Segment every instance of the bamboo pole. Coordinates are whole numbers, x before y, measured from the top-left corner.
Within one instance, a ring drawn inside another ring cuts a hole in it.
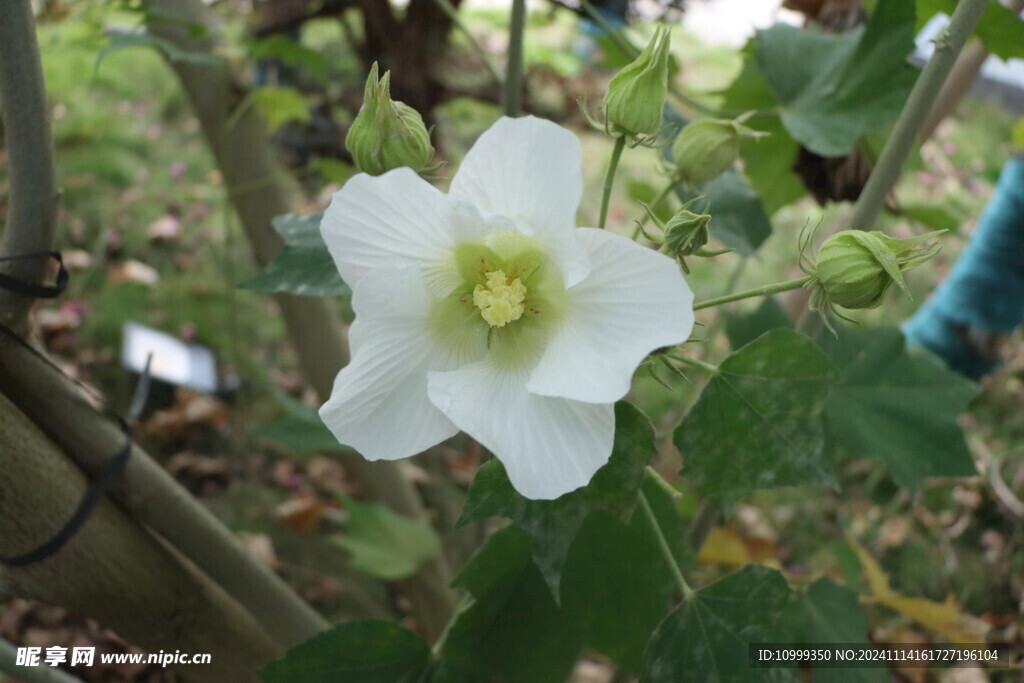
[[[210,653],[211,663],[180,668],[180,674],[197,681],[256,681],[255,670],[284,651],[243,607],[193,565],[135,523],[109,501],[103,499],[77,533],[58,552],[31,565],[15,568],[0,564],[0,583],[5,593],[63,607],[90,616],[150,652]],[[87,489],[87,480],[71,460],[9,400],[0,393],[0,443],[5,457],[0,475],[0,555],[11,556],[30,551],[52,536],[66,521]]]

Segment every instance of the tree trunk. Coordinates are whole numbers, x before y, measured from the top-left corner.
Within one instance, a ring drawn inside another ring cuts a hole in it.
[[[283,243],[271,226],[271,218],[291,210],[287,200],[289,183],[278,166],[266,141],[265,123],[253,107],[235,115],[236,106],[243,100],[247,90],[234,79],[225,63],[214,67],[177,61],[170,63],[191,103],[224,178],[231,202],[239,215],[257,264],[266,264],[280,249]],[[276,295],[276,299],[303,372],[321,398],[329,397],[335,376],[348,359],[343,331],[331,302],[317,298]],[[454,599],[448,587],[447,569],[439,559],[426,562],[415,575],[399,584],[411,602],[418,627],[430,641],[438,638],[454,608]],[[357,477],[361,490],[369,497],[386,503],[398,512],[411,517],[424,517],[423,504],[416,490],[392,461],[369,462],[357,455],[341,455],[345,467]],[[150,31],[186,51],[212,52],[218,27],[215,15],[198,0],[150,0],[148,5],[207,29],[201,37],[192,37],[181,24],[152,20]]]
[[[389,0],[360,0],[359,5],[363,14],[368,63],[363,65],[368,69],[372,61],[379,61],[382,70],[391,69],[391,85],[393,97],[415,108],[423,117],[428,126],[433,125],[433,110],[444,100],[445,90],[436,70],[452,27],[451,19],[440,9],[434,0],[411,0],[400,22],[393,13]],[[452,6],[458,7],[460,0],[452,0]]]

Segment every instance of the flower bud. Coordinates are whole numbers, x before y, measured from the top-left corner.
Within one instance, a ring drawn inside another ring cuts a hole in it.
[[[894,282],[910,298],[902,273],[932,258],[940,249],[939,244],[924,244],[939,233],[933,233],[906,239],[891,238],[878,231],[867,232],[855,230],[845,230],[827,238],[819,249],[814,269],[817,282],[827,302],[848,309],[874,308],[880,305],[883,295]]]
[[[665,234],[665,252],[674,257],[678,257],[691,255],[706,245],[709,238],[708,224],[712,216],[707,213],[694,213],[688,209],[700,198],[695,198],[683,205],[665,224],[663,230]]]
[[[683,128],[673,144],[672,151],[679,179],[695,184],[701,184],[712,180],[731,167],[738,158],[740,140],[744,138],[757,138],[766,135],[741,124],[749,117],[749,114],[735,120],[713,119],[705,119],[690,123]]]
[[[419,173],[430,170],[428,166],[434,154],[429,134],[419,113],[404,103],[391,100],[389,88],[390,84],[390,72],[385,72],[384,77],[378,80],[378,65],[374,63],[366,83],[363,103],[346,136],[346,146],[359,170],[376,176],[398,167],[407,166]]]
[[[670,33],[668,27],[659,27],[652,40],[638,57],[612,78],[604,99],[606,130],[612,136],[652,136],[661,128],[663,107],[666,99],[670,55],[669,51]]]

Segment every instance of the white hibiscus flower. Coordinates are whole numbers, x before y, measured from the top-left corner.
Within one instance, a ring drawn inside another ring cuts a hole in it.
[[[375,177],[357,174],[334,196],[321,224],[322,234],[344,280],[352,287],[355,319],[350,332],[352,362],[339,373],[331,396],[319,414],[338,439],[371,460],[403,458],[420,452],[464,430],[497,456],[518,492],[533,499],[552,499],[586,484],[610,456],[615,428],[613,404],[628,392],[634,370],[652,349],[685,341],[693,327],[692,295],[675,262],[621,236],[593,228],[575,228],[575,214],[582,194],[581,148],[574,134],[550,122],[531,117],[500,120],[481,136],[466,157],[446,196],[406,167]]]

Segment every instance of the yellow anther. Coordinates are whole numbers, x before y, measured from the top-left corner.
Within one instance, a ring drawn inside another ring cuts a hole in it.
[[[526,287],[522,284],[519,278],[514,278],[510,284],[503,270],[497,270],[486,273],[486,285],[477,285],[474,290],[473,297],[473,304],[480,309],[481,315],[486,322],[493,327],[501,327],[520,318],[525,309],[523,304],[527,291]]]

